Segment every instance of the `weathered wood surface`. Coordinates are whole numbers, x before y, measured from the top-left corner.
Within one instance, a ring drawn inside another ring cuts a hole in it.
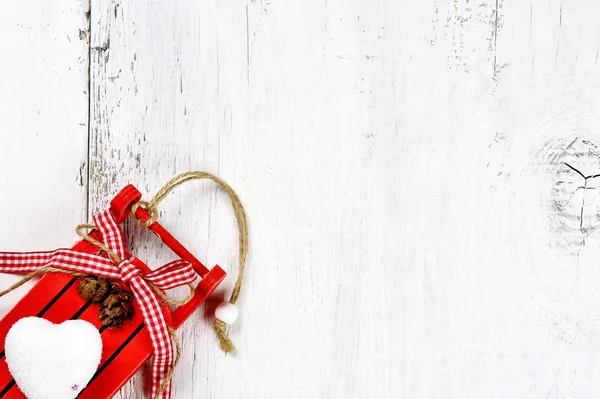
[[[240,193],[250,216],[252,245],[240,319],[230,333],[240,350],[232,357],[221,354],[202,311],[183,328],[184,357],[175,377],[174,398],[554,398],[595,397],[600,391],[600,255],[598,182],[600,145],[599,93],[600,3],[593,1],[390,1],[187,1],[155,2],[91,0],[90,31],[86,29],[85,4],[58,2],[36,9],[15,5],[0,5],[1,166],[8,172],[0,176],[4,194],[2,245],[21,250],[72,242],[71,226],[102,207],[121,186],[131,181],[149,196],[175,173],[198,169],[219,173]],[[161,218],[209,267],[217,263],[233,272],[236,259],[235,224],[225,196],[209,184],[190,184],[165,201]],[[172,255],[134,227],[129,232],[138,254],[151,265],[160,265]],[[137,378],[122,391],[122,398],[143,398],[141,378]],[[89,34],[90,92],[87,98],[87,38]],[[87,102],[91,105],[88,137]]]
[[[69,246],[76,238],[73,227],[86,217],[87,199],[88,117],[88,40],[89,22],[86,17],[87,5],[81,1],[57,0],[51,3],[35,0],[28,2],[0,2],[0,171],[0,183],[2,198],[0,205],[0,251],[38,250]],[[0,301],[0,314],[4,315],[27,290],[12,293]],[[1,276],[1,286],[5,287],[17,280],[17,276]]]

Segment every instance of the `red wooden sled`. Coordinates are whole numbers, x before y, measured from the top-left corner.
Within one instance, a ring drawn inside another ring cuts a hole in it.
[[[103,327],[98,316],[98,305],[82,299],[77,292],[78,279],[68,275],[51,273],[44,276],[30,291],[0,322],[0,399],[21,399],[26,398],[18,388],[7,367],[4,350],[5,337],[13,324],[22,318],[30,316],[41,317],[55,323],[59,323],[71,319],[87,320],[100,330],[103,343],[102,360],[96,373],[88,385],[79,395],[78,399],[108,399],[113,397],[119,390],[146,362],[152,354],[152,345],[140,310],[136,303],[132,322],[125,322],[122,329],[111,329]],[[189,261],[201,279],[195,289],[195,296],[191,301],[172,312],[167,304],[163,307],[167,320],[176,330],[199,307],[224,279],[227,274],[217,265],[210,271],[156,221],[149,228],[182,259]],[[134,186],[128,185],[111,202],[111,211],[120,224],[130,215],[132,205],[140,201],[142,195]],[[80,241],[72,249],[97,254],[98,248],[86,241]],[[149,214],[143,207],[138,207],[135,214],[136,218],[143,222],[151,219]],[[149,267],[135,257],[132,263],[142,270],[149,271]],[[97,238],[97,232],[91,231],[90,236]]]

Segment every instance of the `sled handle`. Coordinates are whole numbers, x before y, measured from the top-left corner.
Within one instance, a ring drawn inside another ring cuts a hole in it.
[[[204,265],[158,222],[155,222],[147,228],[154,233],[170,248],[182,259],[190,262],[197,273],[203,278],[207,275],[209,271]],[[111,202],[111,211],[119,223],[124,222],[129,215],[134,204],[138,203],[142,199],[142,194],[133,185],[129,185],[122,189]],[[138,206],[135,215],[137,219],[144,223],[151,219],[151,215],[141,206]]]
[[[158,222],[155,222],[147,228],[154,233],[176,254],[182,259],[188,261],[201,278],[195,289],[193,298],[188,303],[177,308],[172,315],[172,319],[173,327],[177,329],[187,318],[190,314],[198,308],[226,277],[226,273],[218,265],[210,270],[203,265],[198,259]],[[131,213],[132,206],[141,200],[142,196],[141,192],[132,185],[128,185],[116,195],[116,196],[111,202],[111,211],[117,220],[118,223],[122,223]],[[151,219],[151,215],[142,206],[138,206],[135,212],[135,217],[143,223]]]

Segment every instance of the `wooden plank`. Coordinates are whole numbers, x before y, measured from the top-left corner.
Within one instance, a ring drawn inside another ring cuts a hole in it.
[[[600,26],[594,22],[600,15],[600,5],[596,2],[573,3],[556,1],[533,2],[528,5],[505,2],[499,14],[501,31],[498,35],[497,48],[498,65],[506,65],[497,75],[493,114],[495,138],[489,140],[488,177],[498,175],[486,198],[496,197],[485,211],[489,220],[482,229],[495,245],[488,244],[486,254],[499,254],[491,257],[484,273],[494,285],[485,302],[495,308],[496,317],[487,316],[488,323],[483,324],[490,333],[474,342],[485,349],[487,367],[481,371],[482,379],[490,381],[486,388],[503,389],[505,396],[585,397],[594,396],[600,391],[597,323],[599,314],[597,282],[600,278],[598,263],[598,196],[593,195],[597,179],[583,180],[563,163],[569,163],[587,175],[594,175],[600,167],[595,151],[600,140],[599,106],[596,100],[600,79],[598,72],[598,49],[600,45]],[[513,382],[502,388],[500,380]],[[480,393],[484,388],[483,382],[478,384]],[[490,368],[495,364],[501,367],[495,371]],[[576,190],[587,183],[587,189]],[[510,324],[520,328],[511,330]]]
[[[88,20],[85,15],[89,9],[87,1],[58,0],[50,2],[34,0],[33,2],[1,2],[0,7],[0,73],[0,170],[0,183],[3,195],[0,208],[1,229],[0,234],[1,250],[8,251],[40,250],[71,246],[76,239],[73,227],[85,220],[87,204],[88,110]],[[0,302],[0,316],[5,315],[26,292],[28,288],[23,288],[2,298]],[[5,288],[16,281],[19,277],[1,275],[0,286]]]
[[[245,153],[244,140],[237,139],[238,133],[246,136],[247,118],[245,95],[240,95],[238,88],[247,85],[246,42],[246,11],[244,5],[234,7],[219,5],[216,1],[143,4],[136,2],[97,1],[92,4],[91,125],[91,164],[90,203],[92,211],[101,209],[117,190],[130,181],[147,194],[152,194],[175,173],[195,169],[211,170],[231,182],[244,195],[244,166],[239,155]],[[190,184],[165,202],[161,222],[210,268],[217,263],[230,270],[236,254],[235,223],[227,200],[209,184]],[[217,367],[217,359],[224,365],[228,362],[216,349],[218,345],[212,333],[210,323],[199,310],[182,328],[180,334],[185,346],[184,355],[175,379],[174,398],[211,395],[197,375]],[[133,240],[133,252],[152,267],[157,267],[174,258],[170,251],[162,248],[157,251],[157,241],[153,234],[145,233],[140,237],[134,229],[129,235]],[[119,397],[143,398],[143,379],[138,375]],[[175,44],[186,41],[190,46]],[[159,45],[153,49],[152,41]]]
[[[600,389],[598,257],[598,207],[593,175],[599,173],[598,64],[600,3],[552,0],[471,2],[466,0],[262,1],[145,2],[99,0],[92,3],[92,37],[91,209],[99,210],[122,185],[131,181],[151,194],[175,173],[199,168],[218,173],[236,187],[249,210],[253,242],[240,319],[231,332],[240,349],[234,357],[220,354],[203,313],[183,326],[184,357],[175,377],[174,397],[265,398],[418,398],[593,397]],[[183,188],[164,203],[161,221],[206,264],[235,265],[235,226],[226,199],[208,183]],[[149,236],[132,229],[129,235],[143,260],[157,267],[172,256]],[[140,377],[122,393],[122,397],[143,398]],[[563,164],[572,164],[583,176]]]

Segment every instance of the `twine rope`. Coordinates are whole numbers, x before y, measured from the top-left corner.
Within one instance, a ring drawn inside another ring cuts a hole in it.
[[[239,299],[244,275],[245,267],[249,245],[249,236],[246,212],[238,195],[225,181],[218,177],[207,172],[196,171],[184,173],[174,177],[164,186],[157,192],[150,202],[140,201],[132,207],[132,214],[134,214],[140,205],[152,216],[144,225],[147,229],[159,218],[158,205],[176,188],[190,181],[207,179],[212,181],[225,191],[231,202],[237,222],[238,232],[239,253],[238,274],[229,301],[232,304],[236,304]],[[231,353],[235,350],[235,346],[229,337],[227,331],[227,324],[219,319],[215,319],[213,323],[213,329],[219,340],[221,349],[227,353]]]

